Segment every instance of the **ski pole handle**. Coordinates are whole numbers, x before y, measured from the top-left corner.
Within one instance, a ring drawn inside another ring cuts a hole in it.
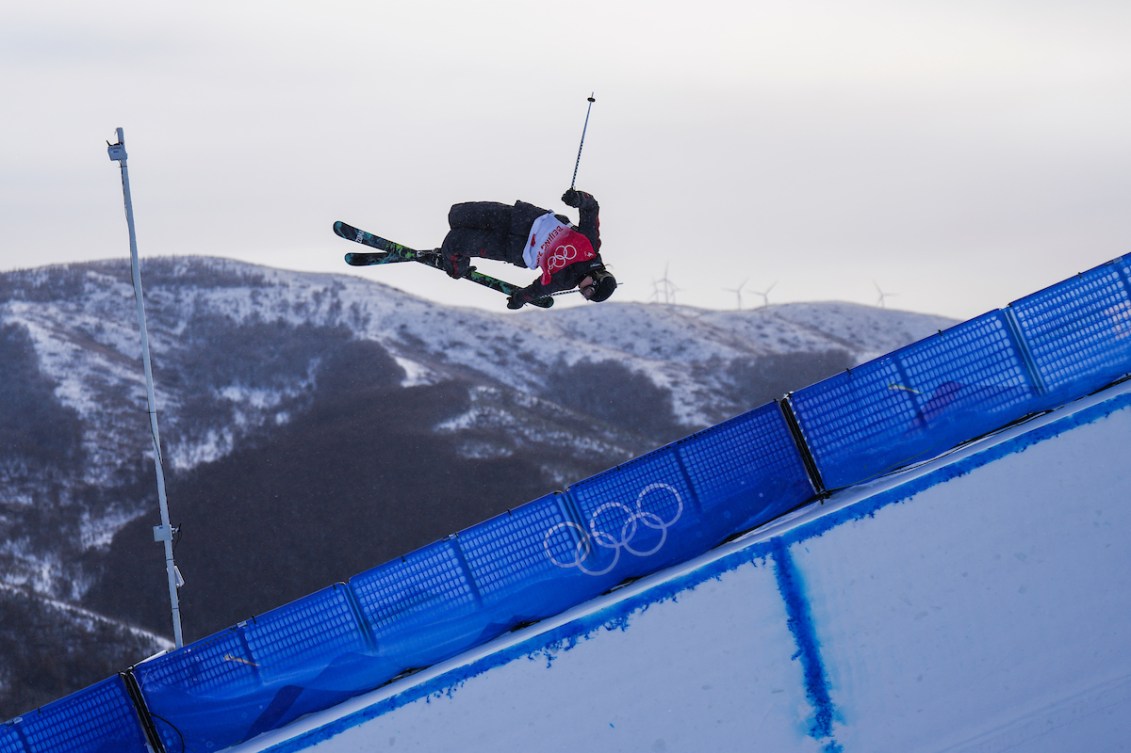
[[[570,189],[574,191],[582,151],[586,134],[590,111],[595,100],[593,93],[586,99],[589,103],[585,120],[574,171],[571,182]]]

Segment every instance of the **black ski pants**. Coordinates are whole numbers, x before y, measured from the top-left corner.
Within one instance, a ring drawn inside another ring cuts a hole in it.
[[[457,203],[451,207],[448,217],[450,229],[443,242],[441,249],[445,256],[478,257],[503,261],[523,267],[527,266],[522,256],[531,227],[536,219],[549,211],[519,200],[513,205],[489,201]]]

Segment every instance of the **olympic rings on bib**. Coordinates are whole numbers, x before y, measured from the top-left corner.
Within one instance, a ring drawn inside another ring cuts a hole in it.
[[[572,245],[561,245],[556,247],[547,259],[546,267],[552,274],[562,269],[572,263],[576,258],[578,253],[576,248]]]

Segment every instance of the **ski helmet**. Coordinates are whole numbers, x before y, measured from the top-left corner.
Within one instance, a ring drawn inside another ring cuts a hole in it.
[[[609,298],[618,286],[614,276],[602,268],[591,272],[590,275],[593,279],[593,292],[589,299],[592,302],[602,302]]]

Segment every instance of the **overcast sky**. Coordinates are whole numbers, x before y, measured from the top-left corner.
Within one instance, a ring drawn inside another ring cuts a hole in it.
[[[473,199],[524,200],[556,210],[571,179],[590,92],[596,95],[576,183],[602,202],[603,257],[623,284],[615,300],[650,300],[665,275],[677,286],[676,303],[734,309],[745,281],[744,307],[769,301],[844,300],[892,307],[969,318],[1131,250],[1131,2],[1119,1],[701,0],[581,0],[539,3],[510,0],[307,1],[201,0],[178,4],[136,0],[17,0],[0,5],[0,270],[129,255],[118,170],[104,149],[118,125],[125,128],[141,255],[217,255],[291,269],[364,274],[427,297],[498,309],[498,295],[416,265],[352,271],[341,258],[353,246],[330,232],[336,218],[417,247],[440,245],[450,204]],[[524,284],[535,277],[526,269],[495,267],[491,270]]]

